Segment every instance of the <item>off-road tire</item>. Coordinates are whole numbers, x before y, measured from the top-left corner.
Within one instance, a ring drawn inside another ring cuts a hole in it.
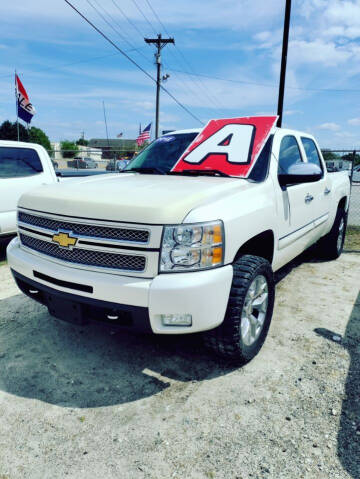
[[[329,233],[320,240],[318,244],[318,248],[319,254],[323,259],[332,260],[337,259],[342,254],[344,243],[346,231],[347,221],[347,214],[343,208],[339,207],[332,228]],[[343,236],[340,249],[337,244],[339,235],[339,228],[342,218],[344,221],[344,227]]]
[[[233,263],[233,279],[227,308],[224,320],[219,326],[212,330],[203,333],[203,339],[206,346],[218,355],[224,358],[237,360],[243,363],[250,361],[260,350],[266,338],[272,317],[275,297],[275,286],[272,269],[270,263],[263,258],[251,255],[244,255]],[[241,332],[241,319],[245,298],[250,286],[255,278],[260,275],[262,275],[266,278],[268,287],[268,302],[266,314],[262,329],[260,334],[256,341],[249,347],[243,342]]]

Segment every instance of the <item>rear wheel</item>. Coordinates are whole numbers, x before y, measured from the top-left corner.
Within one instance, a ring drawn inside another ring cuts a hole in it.
[[[322,257],[329,260],[336,259],[342,254],[344,244],[347,222],[347,217],[346,213],[344,209],[339,207],[337,212],[333,226],[330,232],[319,241],[319,251]]]
[[[205,345],[217,354],[226,358],[236,359],[245,362],[251,360],[259,351],[266,338],[272,317],[275,293],[273,274],[270,263],[263,258],[251,255],[244,255],[233,264],[234,275],[227,309],[223,323],[213,330],[203,333]]]

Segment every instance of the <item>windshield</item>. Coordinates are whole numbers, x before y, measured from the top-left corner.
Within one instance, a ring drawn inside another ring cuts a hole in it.
[[[182,154],[199,133],[188,133],[169,135],[159,138],[153,142],[133,159],[131,162],[123,171],[128,171],[137,168],[154,168],[165,173],[169,172],[174,166]]]

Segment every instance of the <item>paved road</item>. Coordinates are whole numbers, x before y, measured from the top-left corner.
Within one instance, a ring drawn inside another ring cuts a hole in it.
[[[348,224],[354,226],[360,226],[360,183],[358,184],[353,184],[352,189],[350,205]]]

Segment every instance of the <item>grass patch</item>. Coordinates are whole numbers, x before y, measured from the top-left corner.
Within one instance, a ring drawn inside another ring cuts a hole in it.
[[[360,251],[360,226],[348,226],[346,236],[344,248],[347,250],[355,250]]]

